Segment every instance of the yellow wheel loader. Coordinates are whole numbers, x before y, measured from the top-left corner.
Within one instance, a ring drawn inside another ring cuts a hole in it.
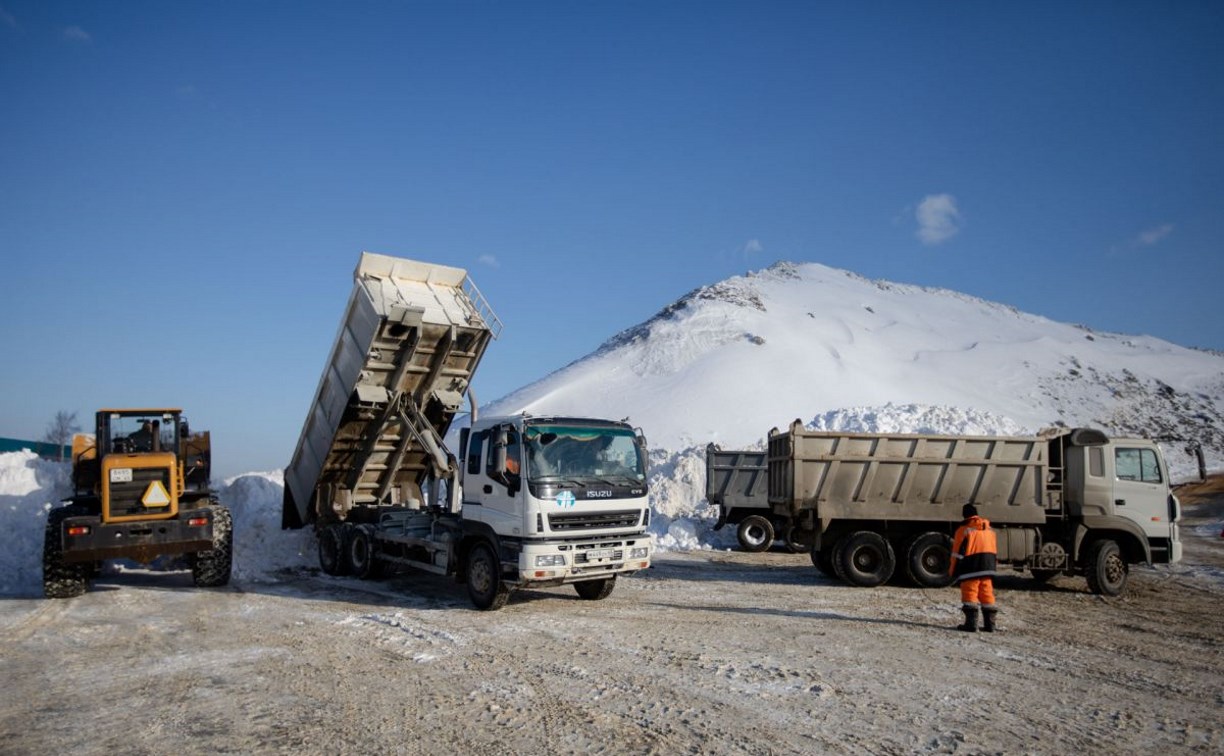
[[[219,587],[229,583],[233,543],[232,520],[229,510],[218,503],[210,489],[210,439],[207,431],[192,433],[180,409],[105,409],[96,413],[96,431],[94,435],[79,434],[73,438],[73,496],[48,514],[43,555],[44,593],[49,598],[68,598],[84,594],[90,579],[99,573],[103,560],[122,558],[147,563],[161,555],[186,555],[196,586]]]

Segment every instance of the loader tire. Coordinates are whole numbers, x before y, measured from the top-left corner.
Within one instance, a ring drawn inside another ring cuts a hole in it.
[[[611,595],[616,585],[616,576],[605,578],[575,583],[574,587],[579,597],[583,600],[592,601],[596,601],[604,599]]]
[[[768,519],[759,515],[751,515],[743,520],[740,524],[737,531],[737,538],[741,547],[744,551],[756,553],[768,550],[771,546],[775,536],[774,527]]]
[[[44,595],[48,598],[70,598],[79,596],[85,593],[88,585],[88,563],[69,563],[64,560],[62,537],[63,522],[66,518],[87,514],[85,509],[70,505],[52,510],[48,513],[45,531],[43,557],[43,579]]]
[[[1112,596],[1119,596],[1125,588],[1128,575],[1128,567],[1116,542],[1109,539],[1103,539],[1093,543],[1088,549],[1084,562],[1084,568],[1089,589],[1093,594]]]
[[[333,576],[339,576],[347,574],[348,561],[346,551],[347,546],[343,524],[333,523],[322,528],[318,533],[318,546],[320,567],[325,574]]]
[[[848,536],[838,550],[839,573],[847,583],[860,587],[874,587],[885,583],[893,574],[896,562],[894,550],[888,540],[881,535],[872,531],[859,531]]]
[[[231,512],[226,507],[215,504],[210,507],[213,514],[212,548],[196,553],[191,560],[193,582],[198,587],[213,588],[228,585],[232,570],[233,546],[233,525]]]
[[[920,534],[907,541],[902,552],[905,559],[905,575],[916,586],[926,588],[939,588],[949,586],[955,578],[949,573],[951,557],[951,540],[946,534],[932,531]]]

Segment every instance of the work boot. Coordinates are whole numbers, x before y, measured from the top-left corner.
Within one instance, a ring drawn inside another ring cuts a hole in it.
[[[969,632],[977,632],[977,627],[978,607],[961,607],[965,617],[964,623],[956,627],[959,630]]]
[[[993,607],[982,607],[983,625],[982,630],[985,632],[994,632],[996,628],[995,624],[995,620],[998,610]]]

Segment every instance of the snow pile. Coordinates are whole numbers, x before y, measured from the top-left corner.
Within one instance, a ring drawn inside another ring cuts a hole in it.
[[[842,414],[864,423],[863,430],[941,430],[952,433],[1035,431],[1053,425],[1097,427],[1111,434],[1179,439],[1166,447],[1178,479],[1190,478],[1197,470],[1172,454],[1192,441],[1203,444],[1213,470],[1224,466],[1224,355],[1189,349],[1150,337],[1111,334],[1057,322],[955,292],[867,280],[852,273],[820,265],[779,263],[768,269],[698,289],[660,311],[656,316],[611,338],[594,353],[481,409],[485,415],[527,413],[629,418],[641,424],[653,448],[677,451],[712,443],[735,449],[759,441],[772,426],[784,427],[796,418],[818,418],[817,427],[838,428]],[[977,413],[987,420],[912,416],[906,407],[958,407],[954,412]],[[863,408],[879,408],[874,424],[863,416]],[[895,409],[913,426],[898,425]]]
[[[43,460],[29,450],[0,454],[0,532],[4,533],[4,548],[0,550],[0,596],[40,596],[42,591],[42,558],[46,513],[72,492],[69,465]]]
[[[317,542],[311,529],[281,530],[281,517],[284,486],[282,470],[272,472],[250,473],[227,479],[217,492],[219,500],[230,509],[234,523],[235,540],[232,578],[241,581],[274,581],[279,577],[303,569],[317,567]]]

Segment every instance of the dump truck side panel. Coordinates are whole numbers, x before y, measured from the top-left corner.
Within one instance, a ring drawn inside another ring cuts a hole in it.
[[[958,437],[923,435],[814,432],[793,426],[786,432],[771,434],[769,442],[769,500],[776,514],[796,520],[813,517],[825,523],[835,520],[959,521],[963,504],[975,503],[985,517],[997,523],[1036,524],[1045,522],[1046,510],[1044,478],[1048,440],[1035,437]]]

